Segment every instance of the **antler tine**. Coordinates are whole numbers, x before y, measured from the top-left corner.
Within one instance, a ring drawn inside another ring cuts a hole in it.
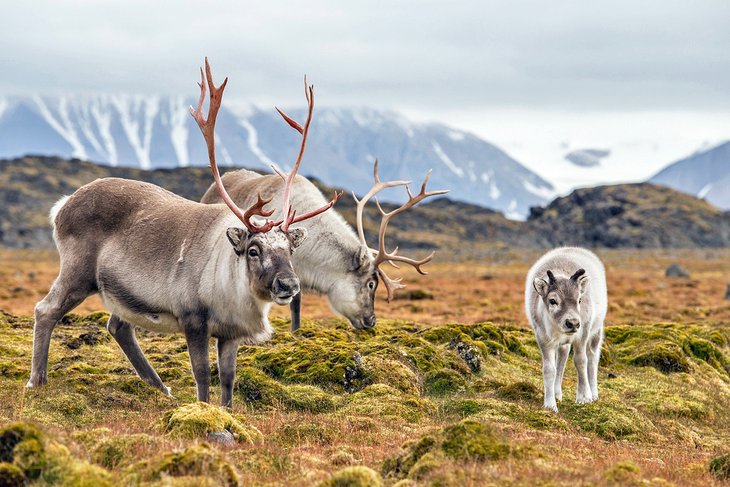
[[[406,188],[411,181],[399,180],[382,182],[379,177],[378,170],[378,159],[375,159],[373,172],[374,176],[374,183],[370,190],[359,200],[353,193],[353,197],[357,205],[356,220],[358,234],[361,244],[367,247],[368,246],[364,235],[363,218],[363,213],[366,203],[378,193],[384,189],[399,186],[406,186]]]
[[[272,201],[273,198],[263,199],[259,193],[257,196],[257,202],[248,209],[244,214],[244,222],[249,230],[255,233],[264,233],[269,231],[274,227],[280,225],[283,221],[272,221],[266,220],[263,226],[257,226],[251,221],[251,217],[259,215],[265,218],[271,216],[274,212],[274,210],[264,210],[263,207]]]
[[[403,284],[401,284],[401,278],[393,279],[388,276],[382,269],[378,268],[377,269],[378,274],[386,289],[387,295],[386,299],[388,303],[393,299],[395,291],[407,287]]]
[[[384,211],[382,207],[376,199],[376,203],[382,216],[379,232],[379,240],[377,254],[375,260],[375,266],[379,265],[384,262],[389,262],[392,266],[396,262],[401,262],[413,266],[420,274],[425,275],[428,273],[420,267],[433,260],[434,252],[422,259],[418,260],[398,255],[398,247],[392,253],[388,253],[385,247],[385,234],[390,220],[395,216],[414,206],[421,201],[429,197],[447,193],[449,191],[441,190],[427,192],[426,188],[431,172],[430,170],[426,175],[422,184],[420,192],[415,196],[411,193],[409,186],[405,186],[409,197],[408,201],[402,205],[389,212]]]
[[[215,155],[215,136],[214,132],[217,115],[221,105],[223,93],[228,81],[227,76],[219,88],[215,86],[208,58],[205,57],[205,73],[201,67],[200,95],[197,109],[190,108],[191,114],[199,126],[207,145],[209,161],[217,189],[223,200],[229,208],[242,222],[250,232],[257,233],[269,231],[274,226],[279,223],[268,222],[260,227],[253,224],[250,220],[252,215],[270,216],[274,211],[264,211],[262,207],[271,200],[262,200],[260,195],[256,204],[244,212],[237,206],[225,189],[218,168]],[[210,98],[207,119],[203,114],[203,105],[206,93],[206,83],[210,93]]]
[[[276,110],[289,125],[300,133],[302,136],[299,152],[293,167],[289,174],[286,175],[276,167],[272,165],[273,170],[285,181],[282,212],[285,217],[281,230],[288,231],[290,225],[313,217],[320,214],[329,209],[333,206],[342,194],[336,192],[332,200],[321,208],[317,209],[298,217],[295,217],[296,211],[294,211],[290,204],[290,199],[293,182],[296,176],[304,154],[310,126],[312,119],[314,104],[314,89],[313,85],[308,85],[306,74],[304,80],[305,92],[305,96],[307,100],[308,110],[307,118],[303,127],[297,122],[276,106]]]

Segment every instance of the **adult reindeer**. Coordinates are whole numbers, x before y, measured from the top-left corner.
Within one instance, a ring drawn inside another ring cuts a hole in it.
[[[427,197],[443,194],[448,191],[426,192],[427,175],[418,195],[414,196],[408,191],[409,199],[404,205],[388,213],[381,210],[383,217],[380,228],[378,249],[369,248],[365,239],[362,221],[364,205],[379,192],[390,187],[404,186],[408,189],[409,181],[380,181],[378,174],[378,163],[376,159],[374,166],[375,184],[358,203],[357,220],[357,235],[336,211],[328,212],[318,219],[305,222],[300,227],[307,230],[309,237],[291,258],[303,290],[327,295],[329,302],[335,311],[345,316],[356,329],[372,328],[377,323],[374,309],[375,293],[380,276],[386,288],[388,301],[392,300],[395,290],[403,287],[399,280],[390,279],[382,269],[382,264],[400,262],[412,265],[422,274],[427,274],[421,267],[431,261],[434,253],[420,260],[410,259],[397,254],[397,249],[389,255],[385,248],[385,231],[392,217],[410,208]],[[278,202],[283,186],[291,182],[280,175],[262,175],[253,171],[243,169],[223,174],[223,180],[235,202],[240,205],[250,204],[253,195],[260,194],[271,197],[277,206],[283,208]],[[305,209],[318,207],[326,201],[323,195],[312,183],[302,176],[297,176],[292,183],[294,190],[292,201],[297,207]],[[307,120],[303,127],[277,108],[282,117],[303,136],[299,154],[301,160],[313,112],[314,96],[311,87],[307,87],[305,79],[305,91],[308,104]],[[300,327],[301,294],[297,294],[290,305],[293,332]],[[202,203],[220,203],[220,196],[212,185],[201,199]],[[287,213],[285,209],[278,217]]]
[[[257,344],[269,339],[272,331],[267,316],[271,303],[288,304],[301,288],[291,265],[291,252],[304,241],[305,229],[289,229],[290,224],[309,218],[330,208],[334,201],[300,217],[287,209],[287,217],[278,221],[254,222],[253,216],[270,217],[274,210],[263,210],[268,201],[260,196],[244,211],[233,202],[222,184],[215,158],[214,128],[227,78],[219,88],[214,85],[207,57],[204,75],[201,68],[200,98],[197,109],[191,111],[205,138],[214,179],[225,205],[206,205],[186,200],[154,185],[136,181],[112,178],[96,180],[59,201],[50,212],[61,263],[60,272],[47,296],[36,305],[32,367],[28,388],[46,384],[48,355],[51,334],[59,318],[97,291],[111,314],[107,327],[142,380],[168,394],[169,390],[146,359],[135,338],[134,325],[164,333],[185,333],[199,401],[209,401],[210,372],[208,343],[210,337],[216,337],[221,387],[221,405],[231,405],[237,351],[240,343]],[[210,91],[208,117],[204,118],[202,107],[206,94],[206,84]],[[286,195],[291,194],[291,185],[285,185]]]

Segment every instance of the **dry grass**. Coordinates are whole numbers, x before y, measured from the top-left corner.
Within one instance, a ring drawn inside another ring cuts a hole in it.
[[[593,410],[571,404],[576,376],[570,365],[566,374],[566,397],[557,416],[540,411],[541,396],[503,399],[498,388],[521,381],[541,387],[539,355],[523,314],[524,273],[539,253],[497,252],[492,263],[432,264],[430,276],[419,278],[410,273],[404,276],[413,298],[378,304],[378,333],[353,332],[330,312],[325,298],[313,296],[304,297],[305,337],[297,339],[287,333],[287,308],[272,310],[278,336],[266,347],[241,349],[238,369],[258,368],[272,375],[266,352],[304,354],[309,346],[322,346],[329,355],[314,358],[326,363],[343,350],[359,350],[367,360],[399,359],[413,371],[424,413],[414,421],[405,416],[345,412],[352,397],[333,381],[315,383],[333,404],[333,410],[317,411],[293,408],[282,399],[263,406],[235,396],[233,414],[264,433],[263,443],[217,448],[236,470],[243,485],[308,485],[322,481],[347,464],[368,466],[380,472],[384,461],[401,455],[401,444],[437,433],[465,416],[492,426],[514,452],[502,460],[442,459],[420,476],[423,484],[460,485],[649,485],[721,485],[707,470],[710,458],[728,451],[730,415],[730,374],[690,356],[691,373],[664,374],[652,368],[629,366],[614,343],[607,342],[606,361],[600,372],[601,399]],[[65,343],[100,324],[79,322],[57,327],[51,347],[49,387],[36,391],[24,390],[30,359],[32,308],[48,289],[58,268],[55,252],[0,250],[0,309],[21,317],[0,327],[0,422],[29,421],[38,424],[46,436],[66,445],[77,459],[93,463],[96,445],[106,437],[144,433],[155,439],[136,445],[124,454],[129,465],[113,468],[114,478],[129,481],[139,459],[154,459],[163,452],[182,449],[197,441],[180,440],[163,433],[159,424],[166,411],[194,400],[194,387],[182,338],[142,334],[141,345],[177,397],[173,401],[142,385],[113,341],[71,350]],[[655,331],[655,323],[677,323],[693,337],[717,330],[730,337],[730,302],[723,298],[730,276],[730,251],[601,251],[608,270],[610,303],[607,325],[629,325]],[[412,342],[427,330],[454,333],[443,324],[488,322],[522,347],[521,353],[491,348],[484,336],[461,338],[480,347],[483,371],[472,375],[444,340]],[[442,395],[424,393],[423,382],[431,372],[431,360],[463,375],[465,387]],[[607,423],[627,412],[632,433],[624,435],[620,428],[605,432],[590,425],[591,414],[607,414]],[[677,261],[692,273],[690,279],[665,279],[664,268]],[[298,376],[275,378],[286,389],[305,381],[307,369]],[[81,314],[103,309],[96,296],[74,311]],[[433,353],[420,364],[393,356],[422,353]],[[392,381],[386,370],[374,375],[374,383]],[[730,350],[727,343],[717,347],[730,364]],[[656,402],[677,406],[669,411],[656,406]],[[387,477],[386,484],[393,485],[398,478]]]

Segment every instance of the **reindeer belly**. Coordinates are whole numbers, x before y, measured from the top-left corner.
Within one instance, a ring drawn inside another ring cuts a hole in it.
[[[152,309],[145,310],[138,307],[129,306],[124,302],[106,293],[101,293],[102,300],[109,311],[124,321],[147,330],[165,334],[178,333],[183,333],[184,329],[175,316],[171,314]]]

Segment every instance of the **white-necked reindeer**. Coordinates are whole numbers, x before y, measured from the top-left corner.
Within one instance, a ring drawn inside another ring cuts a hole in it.
[[[526,312],[541,351],[544,386],[544,407],[557,412],[557,401],[562,400],[562,381],[567,358],[572,345],[577,376],[576,403],[588,403],[598,399],[597,377],[601,346],[604,334],[604,322],[607,310],[607,290],[604,266],[596,255],[586,249],[574,247],[563,247],[551,251],[542,256],[529,270],[525,286]]]
[[[184,199],[159,187],[143,182],[112,178],[97,180],[84,186],[55,205],[51,213],[54,235],[61,262],[60,272],[47,296],[36,305],[32,366],[28,388],[47,383],[47,364],[51,333],[59,319],[91,294],[98,293],[111,313],[107,328],[144,381],[169,395],[169,390],[144,356],[135,338],[134,325],[164,333],[183,333],[186,339],[199,401],[209,401],[210,371],[208,345],[210,337],[216,337],[221,387],[221,404],[230,406],[235,375],[236,355],[240,343],[257,344],[269,339],[272,331],[267,316],[271,303],[288,304],[301,288],[291,265],[291,252],[302,244],[306,233],[301,229],[289,229],[289,225],[321,213],[333,205],[334,201],[296,219],[292,210],[280,221],[252,222],[254,216],[269,217],[274,212],[263,209],[269,201],[256,196],[253,204],[244,212],[228,196],[220,178],[215,158],[214,127],[227,79],[216,89],[206,58],[206,74],[201,69],[200,98],[197,109],[191,111],[205,139],[216,186],[226,204],[206,205]],[[206,83],[210,90],[208,117],[204,118],[202,107],[206,94]],[[286,185],[285,192],[289,196],[292,185]]]
[[[431,261],[435,253],[417,261],[397,254],[397,249],[389,255],[385,249],[385,231],[392,217],[412,207],[427,197],[444,194],[448,191],[426,192],[427,175],[418,194],[413,196],[408,188],[409,181],[380,181],[378,174],[378,163],[376,159],[374,166],[374,185],[361,200],[357,200],[357,235],[336,211],[327,212],[317,219],[304,222],[299,226],[307,230],[308,238],[292,257],[292,263],[301,283],[302,290],[325,294],[334,310],[347,318],[355,328],[361,329],[373,327],[376,322],[374,306],[375,292],[380,278],[386,288],[388,302],[392,299],[395,290],[404,287],[399,280],[390,279],[382,269],[382,264],[398,262],[412,265],[420,274],[427,274],[421,267]],[[262,175],[253,171],[243,169],[224,174],[222,179],[233,199],[238,205],[245,206],[252,202],[252,195],[260,194],[272,198],[276,207],[283,210],[275,215],[278,219],[285,214],[284,205],[279,205],[279,199],[284,197],[282,189],[285,184],[292,184],[294,191],[291,196],[292,204],[305,210],[318,207],[325,202],[324,196],[312,183],[302,176],[297,176],[293,181],[276,175]],[[382,189],[404,185],[408,192],[408,201],[400,207],[387,213],[378,205],[382,214],[378,249],[369,248],[365,239],[362,220],[364,205]],[[306,139],[313,111],[314,99],[307,91],[308,111],[307,123],[302,127],[277,108],[282,117]],[[297,294],[290,305],[293,331],[298,329],[300,325],[301,294]],[[201,199],[201,203],[219,203],[221,198],[212,185]]]

